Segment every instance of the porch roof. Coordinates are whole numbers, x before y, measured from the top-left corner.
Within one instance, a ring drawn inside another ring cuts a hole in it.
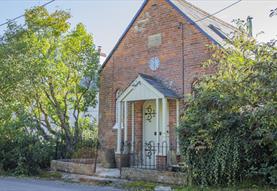
[[[151,85],[162,94],[166,97],[171,98],[179,98],[179,97],[176,92],[171,89],[170,89],[164,85],[161,81],[151,76],[145,74],[139,73],[139,75]]]
[[[162,98],[166,97],[167,98],[176,99],[180,98],[177,93],[173,90],[167,87],[163,84],[161,80],[158,79],[148,75],[139,73],[138,77],[125,89],[123,93],[119,96],[118,101],[129,101],[144,100]]]

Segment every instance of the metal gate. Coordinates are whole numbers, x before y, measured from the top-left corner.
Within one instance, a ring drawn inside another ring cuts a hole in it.
[[[134,152],[130,154],[130,166],[133,167],[145,169],[156,169],[163,170],[167,169],[168,165],[166,161],[162,163],[159,162],[158,157],[164,157],[166,160],[170,148],[168,146],[167,142],[159,143],[156,144],[154,141],[147,141],[149,142],[135,144],[136,148]]]

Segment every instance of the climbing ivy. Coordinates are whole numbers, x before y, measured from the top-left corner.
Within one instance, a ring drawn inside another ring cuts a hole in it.
[[[215,67],[217,72],[211,76],[206,76],[199,80],[194,89],[194,94],[188,98],[179,129],[183,157],[188,166],[188,172],[193,183],[204,185],[213,185],[236,184],[246,180],[254,180],[263,183],[277,184],[277,68],[277,56],[276,39],[266,43],[259,43],[253,38],[248,37],[244,29],[244,25],[240,22],[238,31],[234,33],[227,43],[225,49],[219,49],[214,46],[210,48],[214,53],[211,58],[205,63],[205,67]]]

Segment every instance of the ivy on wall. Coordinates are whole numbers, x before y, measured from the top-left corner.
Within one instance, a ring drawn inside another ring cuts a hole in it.
[[[249,38],[247,34],[243,23],[239,20],[238,25],[239,31],[234,34],[232,39],[228,41],[228,48],[223,50],[216,47],[210,47],[214,53],[210,60],[205,63],[205,67],[217,67],[217,73],[211,76],[203,77],[195,86],[194,95],[189,98],[179,129],[183,157],[188,165],[188,169],[192,183],[204,185],[215,185],[236,184],[246,180],[252,180],[264,184],[277,184],[277,55],[276,40],[266,43],[259,43],[253,38]]]

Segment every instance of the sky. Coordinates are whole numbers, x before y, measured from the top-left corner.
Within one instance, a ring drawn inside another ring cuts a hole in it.
[[[76,24],[81,22],[86,26],[88,31],[93,35],[96,46],[101,46],[104,53],[108,54],[114,46],[129,23],[143,2],[143,0],[57,0],[47,6],[47,8],[50,12],[59,9],[67,10],[71,12],[72,17],[70,21],[72,27],[76,26]],[[277,0],[242,0],[242,1],[230,8],[216,15],[218,17],[227,22],[231,23],[233,19],[246,19],[249,15],[253,17],[253,27],[254,35],[264,31],[264,34],[258,36],[258,41],[268,41],[277,36],[277,16],[269,17],[270,10],[277,8]],[[24,13],[24,10],[34,6],[41,5],[49,1],[41,0],[0,0],[0,24]],[[209,13],[213,13],[237,1],[238,0],[187,0],[191,3],[201,8]],[[0,34],[2,34],[6,26],[2,26],[0,29]],[[17,21],[21,23],[25,20],[22,18]]]

